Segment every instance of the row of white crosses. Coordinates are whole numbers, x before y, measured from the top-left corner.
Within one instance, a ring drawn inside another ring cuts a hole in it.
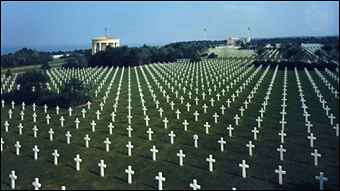
[[[324,97],[321,93],[314,81],[310,74],[306,68],[304,68],[306,74],[308,78],[310,83],[312,84],[314,91],[319,99],[320,104],[322,104],[322,108],[325,110],[325,114],[326,114],[330,121],[330,126],[334,128],[332,129],[335,129],[335,135],[338,136],[339,132],[339,127],[338,122],[336,125],[334,122],[336,118],[336,116],[332,113],[329,114],[329,111],[332,109],[328,106],[327,102]],[[336,107],[335,109],[337,109]]]
[[[91,81],[97,82],[94,80],[94,76],[97,76],[97,78],[101,77],[102,73],[105,72],[104,68],[88,69],[71,69],[61,69],[53,68],[55,69],[48,70],[47,73],[50,83],[47,84],[48,89],[52,90],[50,84],[52,84],[55,91],[58,93],[60,88],[64,83],[68,81],[73,77],[79,79],[87,84]]]
[[[325,68],[325,72],[335,81],[336,81],[339,86],[339,79],[338,74],[333,73],[332,71],[327,68]]]
[[[301,83],[297,70],[296,66],[294,69],[294,70],[298,88],[300,99],[302,105],[304,110],[304,114],[305,114],[309,113],[306,110],[306,108],[309,108],[305,105],[305,101],[302,87]],[[314,148],[314,142],[316,139],[316,137],[314,137],[313,133],[310,133],[311,129],[309,128],[313,126],[312,125],[309,121],[306,126],[307,126],[307,133],[309,133],[311,134],[306,138],[310,140],[310,147]],[[329,180],[325,177],[324,176],[324,172],[320,172],[320,176],[316,176],[315,179],[319,180],[319,186],[320,190],[323,190],[324,188],[324,181],[325,181]],[[314,165],[317,166],[318,164],[318,157],[321,157],[321,155],[322,154],[318,153],[317,149],[314,149],[314,152],[311,153],[311,155],[314,159]],[[307,117],[305,117],[305,122],[307,121]],[[304,115],[306,116],[308,115]]]
[[[212,163],[216,161],[212,158],[211,154],[208,159],[207,157],[207,162],[209,162],[209,170],[212,171]],[[221,151],[223,151],[223,145],[225,142],[222,137],[220,141],[219,139],[219,143],[221,144]],[[151,151],[154,151],[154,157],[153,157],[155,160],[155,153],[157,150],[156,151],[154,147]],[[205,127],[206,125],[207,129],[209,126],[210,125],[206,123]],[[197,145],[196,143],[195,145]],[[251,146],[250,148],[252,148]]]
[[[212,155],[210,155],[208,159],[207,157],[207,162],[209,162],[209,170],[212,171],[212,163],[215,162],[215,159],[212,158]],[[154,146],[150,151],[154,152],[153,153],[153,159],[154,161],[156,157],[155,155],[158,151]],[[178,153],[177,154],[180,158],[180,166],[182,163],[182,157],[180,156],[184,156],[183,155],[181,151]],[[223,138],[219,141],[221,144],[221,148],[222,148],[221,150],[223,151],[223,145],[225,142],[223,139]]]
[[[284,75],[282,91],[282,101],[281,108],[282,108],[280,113],[281,115],[281,119],[280,123],[281,125],[281,129],[278,134],[279,137],[280,135],[280,147],[276,149],[279,153],[280,157],[280,161],[282,161],[284,160],[283,153],[287,151],[283,146],[284,142],[284,137],[288,135],[285,132],[285,126],[287,123],[285,120],[285,115],[287,114],[286,110],[287,104],[286,105],[287,100],[286,96],[288,95],[287,90],[288,85],[287,84],[287,67],[285,67],[284,70]],[[284,176],[287,172],[283,170],[282,165],[278,165],[278,169],[275,169],[275,173],[277,173],[279,177],[279,184],[282,185],[283,183],[283,174]]]
[[[202,93],[203,101],[205,98],[205,94],[206,96],[205,92]],[[189,95],[189,99],[191,99],[191,94],[190,93],[192,92],[189,92],[188,95]],[[199,103],[197,102],[198,100],[196,97],[195,99],[196,103]],[[196,93],[198,93],[198,89],[196,87]],[[190,111],[189,105],[188,107],[188,111]],[[163,92],[163,96],[165,96],[164,91]],[[168,100],[168,96],[167,98],[167,102],[170,102]],[[182,105],[182,100],[181,103]],[[160,67],[159,65],[158,67]],[[171,102],[170,104],[172,104]]]
[[[336,99],[339,99],[338,94],[339,94],[338,89],[334,88],[331,83],[327,80],[317,68],[314,68],[314,70],[316,73],[321,79],[324,85],[327,86],[328,90],[329,89]]]
[[[304,97],[303,91],[299,76],[296,67],[295,70],[295,74],[297,82],[300,99],[301,103],[301,107],[304,111],[303,117],[304,116],[305,118],[305,122],[307,129],[307,134],[309,134],[306,138],[308,139],[310,144],[309,144],[311,148],[314,148],[314,141],[317,139],[312,132],[311,126],[312,128],[313,126],[308,117],[311,116],[307,110],[308,107],[305,102],[306,102],[305,98]],[[311,153],[311,156],[314,157],[314,165],[317,166],[318,164],[318,157],[321,157],[321,154],[317,152],[319,151],[316,149],[313,150],[315,151]]]
[[[214,158],[213,160],[211,154],[209,158],[207,158],[207,161],[210,163],[209,166],[210,171],[212,171],[212,163],[214,162]],[[155,153],[159,150],[157,150],[154,148],[150,150],[154,152],[152,153]],[[223,139],[221,139],[221,143],[223,143]],[[178,153],[179,156],[181,153]],[[153,157],[154,159],[156,158],[154,157]]]
[[[1,94],[6,93],[13,91],[15,87],[16,81],[18,74],[16,73],[11,76],[1,75]],[[17,90],[20,89],[20,85],[18,85],[16,86]]]
[[[223,141],[220,141],[223,142]],[[222,143],[223,146],[223,143]],[[122,73],[123,74],[123,73]],[[222,150],[222,149],[221,150]],[[182,153],[183,154],[183,153]],[[180,155],[180,154],[179,154]],[[180,157],[180,156],[179,156]],[[181,159],[180,159],[181,160]],[[181,162],[180,163],[181,163]],[[182,162],[183,163],[183,162]]]
[[[287,114],[286,110],[287,104],[285,103],[289,100],[285,97],[288,95],[287,90],[288,85],[287,82],[287,67],[285,67],[284,70],[284,76],[282,92],[282,99],[281,110],[280,115],[281,113],[281,119],[279,123],[281,124],[281,128],[278,134],[280,137],[280,144],[279,148],[276,149],[279,153],[280,162],[284,160],[284,154],[287,150],[283,147],[285,140],[284,142],[284,137],[288,135],[285,132],[285,126],[287,123],[286,119],[285,121],[285,117]],[[282,178],[280,183],[279,181],[279,184],[282,184]]]
[[[187,130],[187,126],[188,124],[186,120],[183,122],[183,123],[185,131]],[[196,111],[194,114],[195,116],[196,121],[198,118],[199,113]],[[196,145],[197,140],[197,136],[194,135],[195,143],[196,146],[197,144]],[[207,130],[208,129],[210,125],[206,123],[205,125]],[[165,119],[164,121],[166,126],[166,124],[167,120]],[[215,113],[215,118],[217,118],[217,116]],[[209,130],[205,131],[208,132],[208,131]]]

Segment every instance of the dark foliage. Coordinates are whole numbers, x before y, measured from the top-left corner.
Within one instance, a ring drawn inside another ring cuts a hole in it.
[[[339,37],[337,36],[327,36],[323,37],[290,37],[272,38],[267,38],[259,39],[261,38],[253,39],[251,42],[252,45],[256,45],[257,46],[261,45],[263,46],[267,44],[271,44],[280,43],[284,44],[293,43],[297,44],[306,43],[311,43],[330,44],[335,43],[339,41]]]
[[[253,64],[257,67],[260,65],[262,65],[266,67],[268,65],[272,65],[272,67],[277,67],[275,66],[279,65],[279,69],[284,69],[282,68],[287,67],[287,69],[292,70],[296,67],[298,70],[302,70],[306,67],[308,70],[312,70],[315,68],[320,69],[318,70],[323,70],[326,68],[327,68],[332,71],[335,71],[337,66],[336,64],[332,63],[319,63],[321,62],[315,63],[309,63],[297,61],[292,62],[288,61],[283,61],[279,62],[275,61],[276,62],[270,61],[254,61]]]
[[[145,45],[141,47],[137,48],[138,47],[129,48],[126,46],[115,48],[107,48],[106,51],[99,52],[94,55],[89,57],[88,65],[93,67],[96,66],[135,66],[159,62],[174,62],[178,59],[189,59],[192,61],[199,61],[202,55],[208,48],[216,46],[225,43],[224,41],[192,41],[188,42],[181,42],[173,43],[160,47],[149,46]]]
[[[208,57],[209,58],[211,59],[216,58],[219,56],[213,52],[209,54]]]
[[[78,53],[76,53],[72,54],[69,58],[65,58],[65,64],[62,65],[63,68],[83,68],[88,66],[88,62],[85,56]]]
[[[1,67],[15,67],[19,66],[36,65],[44,64],[52,60],[52,58],[49,53],[44,52],[40,52],[30,49],[24,48],[22,49],[17,51],[13,54],[11,53],[6,55],[2,55],[1,58]]]
[[[44,63],[41,67],[42,70],[49,70],[51,67],[48,62],[46,63]]]
[[[7,93],[1,95],[1,99],[6,100],[4,101],[9,102],[13,101],[16,103],[20,103],[24,102],[27,104],[37,103],[35,104],[43,106],[42,105],[46,104],[49,106],[53,107],[57,105],[60,107],[66,107],[83,104],[92,99],[89,92],[89,88],[80,81],[75,79],[72,79],[65,84],[61,89],[60,94],[58,94],[55,92],[48,91],[45,85],[48,79],[45,73],[36,71],[31,71],[18,76],[18,84],[20,84],[20,90],[15,90],[11,92]],[[35,87],[35,91],[33,93],[32,89],[33,85]]]
[[[7,69],[6,73],[5,71],[5,76],[8,77],[8,76],[12,76],[12,73],[10,69]]]

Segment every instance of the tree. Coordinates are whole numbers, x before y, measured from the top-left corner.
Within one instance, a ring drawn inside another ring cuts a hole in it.
[[[209,54],[208,58],[217,58],[219,56],[213,52]]]
[[[47,61],[46,63],[44,63],[41,67],[41,69],[45,70],[49,70],[51,67]]]
[[[66,59],[65,64],[62,65],[62,67],[67,68],[83,68],[88,66],[88,62],[85,56],[82,55],[78,53],[74,54],[68,58]]]
[[[5,74],[6,77],[12,76],[12,73],[10,69],[8,69]]]
[[[50,53],[42,52],[38,52],[38,51],[26,48],[24,48],[17,51],[13,54],[11,53],[6,55],[2,55],[1,58],[1,66],[6,67],[24,66],[29,65],[41,65],[46,63],[51,60],[52,60],[52,57],[48,54]]]

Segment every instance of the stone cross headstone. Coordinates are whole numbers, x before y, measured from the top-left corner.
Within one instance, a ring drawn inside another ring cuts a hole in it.
[[[35,124],[33,128],[32,131],[33,129],[33,134],[34,138],[37,138],[37,133],[39,129],[38,129],[36,125]]]
[[[5,142],[4,143],[2,136],[1,139],[1,153],[3,150],[3,146]]]
[[[257,140],[257,133],[259,133],[259,129],[258,131],[256,127],[254,127],[253,130],[250,131],[254,134],[253,135],[254,140]]]
[[[242,163],[238,164],[240,165],[238,166],[242,168],[242,177],[245,178],[246,178],[246,168],[249,168],[249,165],[247,165],[245,160],[242,160]]]
[[[5,132],[8,132],[9,128],[8,130],[9,125],[8,121],[6,121],[4,122]]]
[[[16,141],[16,144],[14,146],[16,149],[16,155],[19,156],[20,152],[20,150],[21,146],[19,141]]]
[[[234,117],[236,127],[237,126],[239,125],[239,121],[240,117],[236,114]]]
[[[277,173],[279,177],[279,184],[282,185],[283,179],[282,175],[287,174],[285,173],[287,172],[282,170],[282,166],[280,165],[279,164],[278,169],[275,169],[275,173]]]
[[[33,149],[32,149],[34,153],[34,160],[38,160],[38,154],[40,151],[37,145],[34,145]]]
[[[311,153],[311,156],[315,157],[314,158],[314,165],[317,166],[318,166],[318,157],[319,157],[323,156],[319,153],[318,154],[318,150],[316,149],[313,150],[315,151]]]
[[[283,153],[286,152],[286,149],[284,149],[282,144],[281,143],[280,148],[277,148],[277,151],[280,152],[280,160],[283,161]]]
[[[197,134],[195,134],[193,135],[194,143],[194,147],[197,148],[198,148],[198,140],[199,138]]]
[[[18,127],[19,131],[19,135],[22,135],[22,131],[23,127],[22,123],[19,123]]]
[[[107,137],[104,142],[104,143],[106,147],[106,152],[109,152],[110,148],[111,141],[110,141],[108,137]]]
[[[232,130],[234,130],[234,129],[230,123],[228,127],[227,128],[227,129],[229,133],[229,137],[232,137]]]
[[[132,129],[130,125],[129,124],[127,129],[128,133],[128,137],[131,138],[132,134],[131,136],[131,132],[133,131],[133,127]]]
[[[151,141],[152,141],[152,134],[154,133],[151,128],[147,128],[149,129],[146,131],[148,135],[148,140]]]
[[[91,125],[90,123],[92,130],[92,132],[95,132],[96,123],[93,119],[91,123]]]
[[[319,176],[315,176],[315,179],[318,180],[319,180],[319,190],[324,190],[324,182],[329,180],[328,179],[328,178],[324,176],[324,172],[320,172],[320,175]]]
[[[339,123],[338,123],[332,128],[335,129],[336,133],[336,137],[339,137]]]
[[[213,116],[215,124],[216,123],[219,122],[217,120],[219,116],[215,111],[215,114]]]
[[[186,156],[183,152],[181,148],[177,154],[178,158],[179,156],[179,165],[182,166],[183,166],[183,158],[187,157]]]
[[[314,146],[314,142],[317,138],[312,134],[314,133],[310,133],[309,137],[308,135],[307,138],[308,139],[310,140],[310,147],[313,148]]]
[[[84,138],[85,142],[85,147],[88,148],[89,148],[89,142],[91,139],[87,133]]]
[[[158,172],[158,176],[155,176],[155,179],[158,180],[158,190],[163,190],[163,183],[166,179],[167,178],[163,177],[162,172]]]
[[[39,182],[39,178],[35,178],[34,182],[32,182],[32,186],[34,187],[34,190],[39,190],[41,187],[41,183]]]
[[[100,160],[100,163],[98,163],[98,167],[100,168],[100,176],[103,177],[104,177],[104,170],[107,166],[104,162],[104,160]]]
[[[113,124],[110,122],[108,126],[109,130],[109,134],[112,135],[113,133],[113,129],[115,128]]]
[[[287,134],[282,130],[277,134],[280,136],[280,141],[283,145],[284,141],[284,138]]]
[[[209,164],[209,171],[212,172],[213,172],[213,163],[217,162],[215,161],[217,160],[213,159],[212,155],[210,153],[208,158],[206,158],[206,160]]]
[[[11,180],[11,189],[15,189],[15,183],[17,179],[17,175],[16,175],[14,170],[11,170],[11,172],[9,176],[9,177]]]
[[[252,144],[252,141],[249,141],[248,145],[247,143],[246,146],[247,147],[249,148],[249,156],[252,156],[253,154],[252,149],[256,146]]]
[[[72,136],[70,132],[71,131],[67,131],[67,133],[65,134],[67,142],[67,144],[70,144],[70,140]]]
[[[51,118],[49,114],[47,114],[46,117],[46,122],[48,126],[50,124],[50,120]]]
[[[223,138],[222,136],[219,141],[218,139],[218,143],[220,144],[220,149],[222,153],[224,150],[224,144],[226,144],[226,142]]]
[[[190,187],[194,190],[200,190],[201,188],[200,184],[199,186],[196,179],[195,180],[194,178],[192,183],[190,183]]]
[[[129,165],[127,169],[125,169],[125,173],[129,174],[128,175],[128,184],[132,184],[132,174],[133,176],[135,172],[133,171],[131,166]]]
[[[184,126],[184,131],[187,131],[187,126],[190,124],[186,121],[188,120],[184,120],[184,122],[182,123]]]
[[[152,149],[149,150],[151,151],[153,155],[152,156],[153,161],[156,161],[156,153],[160,152],[158,150],[158,148],[157,150],[155,145],[153,145]]]
[[[164,124],[164,128],[167,129],[167,123],[169,122],[167,118],[164,118],[163,122]]]
[[[193,114],[195,117],[195,121],[198,121],[198,118],[199,114],[197,110],[196,110],[194,114]]]
[[[82,159],[81,159],[79,154],[77,154],[75,158],[74,159],[75,163],[76,161],[76,171],[80,171],[80,164],[82,161]]]
[[[60,120],[61,127],[64,127],[64,123],[65,119],[62,115],[59,120]]]
[[[58,165],[58,159],[60,155],[56,149],[55,149],[53,153],[52,154],[53,158],[54,156],[54,165]]]
[[[52,128],[50,128],[49,132],[48,132],[50,136],[49,135],[49,140],[52,141],[53,141],[53,136],[54,132]]]
[[[176,136],[172,130],[168,135],[170,138],[170,143],[173,144],[174,144],[174,139]]]
[[[263,121],[259,115],[256,120],[257,124],[258,124],[258,128],[261,128],[261,122]]]
[[[130,140],[126,146],[128,149],[128,156],[131,156],[131,149],[135,147],[131,144],[131,142]]]

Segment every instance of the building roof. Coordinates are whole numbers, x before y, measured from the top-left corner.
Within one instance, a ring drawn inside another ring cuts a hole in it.
[[[114,38],[106,36],[101,36],[103,37],[98,37],[92,39],[94,40],[120,40],[118,38]]]

